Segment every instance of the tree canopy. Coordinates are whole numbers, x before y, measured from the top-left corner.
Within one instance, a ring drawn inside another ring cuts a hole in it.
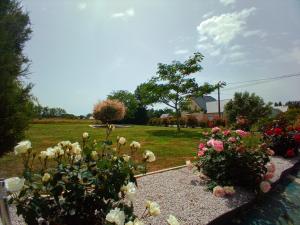
[[[270,102],[266,104],[262,98],[254,94],[255,93],[249,94],[248,92],[240,93],[242,92],[238,92],[234,94],[234,98],[228,102],[225,106],[225,114],[227,118],[229,123],[235,123],[237,118],[240,117],[246,117],[250,126],[256,122],[261,118],[265,117],[270,116],[272,111],[271,104]]]
[[[148,82],[141,84],[138,88],[144,104],[149,105],[156,103],[162,103],[166,105],[174,110],[176,114],[177,126],[178,132],[180,129],[179,119],[181,115],[182,110],[186,109],[192,96],[202,96],[213,91],[217,88],[217,85],[211,85],[207,83],[200,85],[196,82],[195,78],[189,76],[193,74],[202,70],[202,66],[200,64],[203,59],[203,55],[200,53],[193,53],[195,54],[184,62],[174,61],[170,64],[159,63],[156,76],[153,76]]]
[[[24,43],[29,40],[31,32],[29,16],[23,10],[19,2],[12,0],[0,0],[0,73],[1,77],[0,88],[0,150],[0,154],[12,148],[24,135],[24,131],[27,127],[32,115],[33,102],[30,92],[32,85],[30,84],[26,85],[22,82],[22,78],[28,74],[29,61],[23,53]]]

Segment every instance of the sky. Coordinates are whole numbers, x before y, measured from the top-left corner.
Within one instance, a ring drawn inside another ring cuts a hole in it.
[[[26,81],[34,84],[33,92],[42,106],[61,107],[76,115],[91,113],[94,103],[105,99],[113,90],[123,90],[134,91],[136,86],[150,79],[157,72],[157,63],[170,63],[174,60],[184,61],[195,52],[200,52],[205,56],[202,64],[203,70],[194,76],[199,84],[206,82],[214,84],[221,80],[227,82],[228,86],[221,90],[221,99],[230,99],[236,91],[245,91],[254,92],[266,101],[279,101],[300,100],[300,77],[293,77],[247,87],[243,86],[238,88],[231,83],[277,76],[300,73],[300,0],[150,0],[23,0],[22,5],[29,14],[33,31],[31,40],[26,43],[25,53],[31,61],[30,74]]]

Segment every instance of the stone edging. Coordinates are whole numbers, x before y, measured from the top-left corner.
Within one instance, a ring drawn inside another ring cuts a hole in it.
[[[144,174],[141,174],[135,175],[135,179],[136,177],[137,179],[145,176],[152,175],[165,172],[169,171],[174,170],[180,169],[186,167],[186,165],[180,165],[182,166],[178,166],[165,169],[155,171]]]

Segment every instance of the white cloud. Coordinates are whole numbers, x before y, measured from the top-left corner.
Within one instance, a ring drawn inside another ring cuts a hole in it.
[[[227,44],[231,41],[245,29],[246,19],[257,9],[254,7],[242,10],[241,12],[237,12],[222,14],[219,16],[214,16],[207,19],[200,23],[197,29],[200,35],[200,41],[204,37],[207,39],[211,39],[214,43],[219,45],[222,44]]]
[[[85,10],[87,6],[87,3],[85,2],[80,2],[77,4],[77,8],[82,11],[83,10]]]
[[[220,2],[226,6],[232,4],[234,4],[236,0],[220,0]]]
[[[201,22],[197,28],[199,35],[197,48],[207,54],[214,57],[223,55],[222,56],[220,63],[236,63],[239,61],[245,62],[245,55],[243,51],[241,46],[237,44],[231,45],[231,44],[236,37],[240,36],[244,37],[243,32],[246,33],[246,22],[247,18],[255,12],[256,8],[252,7],[253,8],[248,8],[241,11],[237,12],[222,14],[218,16],[213,16]],[[247,33],[248,36],[261,34],[258,32],[253,32],[251,33]]]
[[[181,55],[189,53],[189,50],[185,49],[179,49],[175,51],[174,54],[177,55]]]
[[[129,9],[125,10],[127,11],[115,13],[110,16],[113,18],[118,18],[125,19],[129,17],[133,17],[135,14],[135,10],[132,8]]]
[[[263,38],[267,36],[267,33],[263,31],[259,30],[248,30],[250,31],[245,31],[243,34],[244,37],[259,36],[257,37]]]

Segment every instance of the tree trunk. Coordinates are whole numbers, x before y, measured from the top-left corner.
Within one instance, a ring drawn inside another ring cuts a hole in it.
[[[177,132],[180,132],[180,116],[181,116],[179,111],[177,109],[176,111],[176,118]]]

